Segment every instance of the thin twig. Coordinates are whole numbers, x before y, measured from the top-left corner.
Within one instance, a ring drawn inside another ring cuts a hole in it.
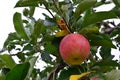
[[[71,33],[73,33],[73,32],[69,25],[65,19],[61,14],[62,14],[62,10],[61,9],[57,7],[56,2],[53,0],[52,0],[55,7],[58,11],[59,12],[61,17],[64,21],[66,25],[67,30]]]
[[[104,33],[110,34],[113,30],[118,29],[120,29],[120,26],[117,26],[114,22],[110,22],[109,21],[105,22],[101,22],[100,24],[104,26],[105,28]],[[113,26],[115,27],[112,27],[108,24],[111,24]]]
[[[56,74],[67,65],[67,64],[62,61],[58,64],[57,64],[56,68],[52,71],[50,73],[48,77],[48,80],[50,80],[54,75],[54,79],[52,80],[56,80],[56,76],[57,78]]]
[[[69,23],[68,25],[66,21],[63,16],[63,19],[67,27],[66,27],[69,32],[72,33],[73,33],[72,29],[70,28]]]
[[[53,18],[53,19],[57,20],[56,19],[52,13],[46,5],[44,4],[46,10],[50,13]]]
[[[50,14],[53,18],[53,19],[56,23],[59,29],[60,27],[57,23],[57,22],[56,18],[46,5],[44,3],[45,8]]]
[[[53,0],[52,0],[53,2],[53,4],[60,14],[61,14],[62,13],[60,9],[61,8],[58,8],[55,1]],[[60,15],[60,16],[61,16],[62,15]]]

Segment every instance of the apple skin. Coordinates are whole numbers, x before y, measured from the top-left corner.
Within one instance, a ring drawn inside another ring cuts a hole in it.
[[[61,56],[66,63],[70,65],[80,65],[89,55],[90,49],[90,45],[88,41],[83,35],[76,33],[72,33],[67,35],[61,40],[59,49],[60,51]]]
[[[96,77],[94,77],[89,80],[100,80]]]

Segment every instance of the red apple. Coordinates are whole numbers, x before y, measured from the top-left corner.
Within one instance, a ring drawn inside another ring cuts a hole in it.
[[[100,80],[96,77],[94,77],[89,80]]]
[[[65,62],[69,64],[70,65],[78,65],[82,63],[89,55],[90,49],[90,45],[88,41],[83,35],[76,33],[72,33],[67,35],[61,40],[59,49],[60,51],[61,56]]]

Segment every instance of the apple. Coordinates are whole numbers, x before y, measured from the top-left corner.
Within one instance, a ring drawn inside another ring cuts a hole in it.
[[[89,80],[100,80],[96,77],[94,77]]]
[[[61,56],[66,63],[70,65],[78,65],[82,63],[89,55],[90,49],[90,45],[88,41],[83,35],[76,33],[72,33],[67,35],[61,40],[60,44],[59,49]]]

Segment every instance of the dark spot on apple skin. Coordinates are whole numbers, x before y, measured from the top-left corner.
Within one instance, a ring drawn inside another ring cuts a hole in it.
[[[73,58],[74,61],[77,61],[81,58],[76,57]]]

